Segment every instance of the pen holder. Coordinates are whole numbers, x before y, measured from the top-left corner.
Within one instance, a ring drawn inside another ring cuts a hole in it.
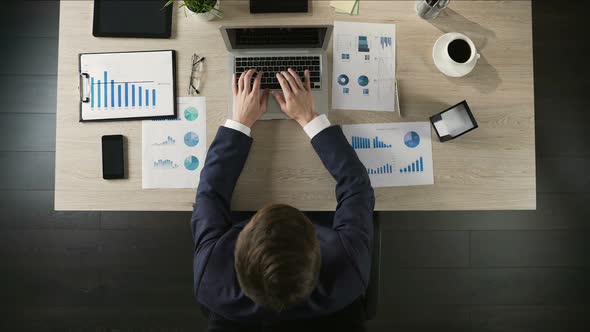
[[[429,21],[434,19],[443,11],[448,7],[450,0],[417,0],[415,8],[418,15],[423,19]]]

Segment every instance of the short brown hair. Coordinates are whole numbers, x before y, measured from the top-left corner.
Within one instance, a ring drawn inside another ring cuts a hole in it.
[[[245,294],[258,304],[276,311],[282,311],[306,299],[314,289],[318,280],[321,262],[320,244],[313,226],[309,219],[299,210],[291,206],[274,204],[267,206],[257,212],[252,219],[240,233],[235,248],[235,267],[239,283]]]

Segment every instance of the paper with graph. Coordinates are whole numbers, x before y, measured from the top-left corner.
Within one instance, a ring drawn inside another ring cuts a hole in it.
[[[81,120],[86,121],[98,120],[166,117],[174,116],[175,107],[174,58],[176,54],[172,51],[155,51],[149,52],[86,54],[80,55],[81,93],[82,98],[81,107]]]
[[[337,109],[365,110],[374,111],[396,111],[395,82],[396,26],[392,24],[362,23],[350,22],[335,22],[334,27],[333,60],[332,108]]]
[[[373,187],[411,186],[416,185],[430,185],[434,183],[432,150],[430,122],[410,122],[408,123],[392,123],[374,124],[342,125],[343,131],[346,137],[367,169]]]
[[[197,188],[201,171],[204,165],[207,150],[206,149],[207,140],[206,133],[206,102],[205,97],[178,98],[178,117],[174,119],[160,119],[143,121],[142,136],[142,185],[144,189],[161,188]]]

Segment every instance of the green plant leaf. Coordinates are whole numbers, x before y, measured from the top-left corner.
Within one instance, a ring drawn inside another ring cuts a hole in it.
[[[212,12],[215,16],[222,17],[217,13],[224,13],[215,7],[217,0],[178,0],[184,2],[178,6],[181,8],[185,8],[195,13],[201,13]],[[168,0],[164,7],[167,7],[173,4],[176,0]]]
[[[174,3],[176,1],[174,0],[168,0],[166,4],[165,3],[164,8],[168,7]]]

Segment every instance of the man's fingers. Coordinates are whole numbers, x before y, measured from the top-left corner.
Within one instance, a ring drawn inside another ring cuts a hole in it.
[[[253,85],[252,93],[260,93],[260,88],[262,79],[264,72],[260,71],[261,72],[258,72]]]
[[[291,75],[295,81],[299,89],[304,89],[304,87],[303,83],[300,78],[296,71],[291,68],[289,68],[288,71]]]
[[[310,76],[310,72],[307,68],[304,72],[305,78],[305,86],[308,91],[311,91]]]
[[[246,72],[242,72],[239,78],[238,83],[238,92],[239,92],[243,91],[244,87],[244,79]]]
[[[252,82],[251,82],[253,74],[257,71],[254,69],[249,69],[246,73],[244,77],[244,92],[249,93],[251,92],[251,86]]]
[[[292,92],[290,87],[289,84],[285,78],[281,73],[277,73],[276,76],[282,89],[283,94],[288,95]]]
[[[283,110],[286,105],[285,97],[284,97],[283,93],[282,93],[278,91],[273,91],[272,94],[275,99],[281,107]]]
[[[233,95],[236,96],[238,92],[237,79],[235,72],[232,77],[232,87]]]
[[[296,92],[300,90],[300,89],[295,79],[289,72],[283,71],[281,73],[283,77],[287,80],[291,89],[291,91]]]

